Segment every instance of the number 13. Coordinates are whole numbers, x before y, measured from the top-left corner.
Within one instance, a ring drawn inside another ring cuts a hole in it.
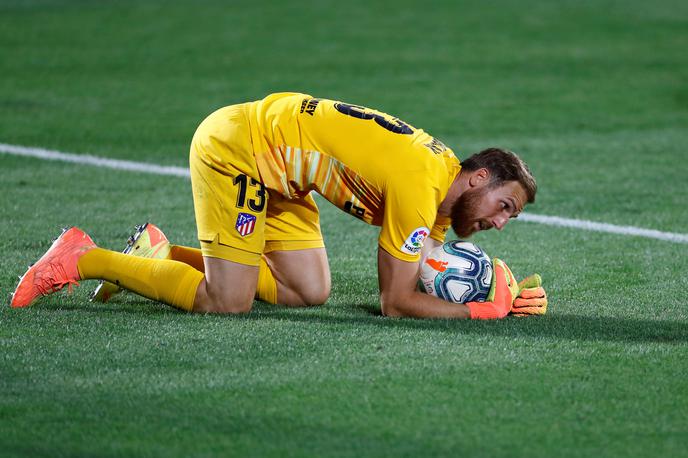
[[[256,199],[249,199],[247,203],[250,209],[255,212],[260,212],[264,209],[266,202],[266,197],[265,186],[257,180],[253,178],[249,179],[245,174],[240,174],[234,178],[233,183],[239,187],[236,204],[237,208],[243,208],[246,203],[246,194],[248,186],[253,188],[257,187],[255,194]]]

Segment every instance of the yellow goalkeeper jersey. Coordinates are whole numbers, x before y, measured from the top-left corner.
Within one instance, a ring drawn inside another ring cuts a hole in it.
[[[380,226],[379,245],[396,258],[407,261],[417,261],[424,239],[428,236],[443,242],[450,223],[449,218],[436,215],[438,208],[460,168],[460,163],[451,150],[429,134],[385,113],[363,107],[296,93],[276,93],[249,105],[248,113],[255,159],[264,185],[288,198],[298,198],[315,191],[339,208],[370,224]]]

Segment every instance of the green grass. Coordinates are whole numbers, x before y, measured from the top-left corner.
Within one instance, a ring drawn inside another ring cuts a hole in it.
[[[26,310],[0,309],[0,456],[565,456],[688,456],[688,303],[688,245],[515,222],[502,233],[479,234],[475,240],[489,252],[504,258],[518,275],[540,271],[550,296],[550,311],[546,317],[482,322],[423,321],[380,317],[375,269],[376,231],[322,203],[322,221],[335,285],[327,306],[304,310],[257,304],[249,317],[188,315],[129,294],[103,306],[86,302],[93,284],[85,283],[70,296],[57,294]],[[0,10],[0,142],[157,163],[186,166],[189,140],[200,119],[217,107],[282,90],[296,90],[380,108],[438,136],[461,156],[491,145],[504,145],[521,153],[537,176],[541,191],[531,212],[685,233],[688,131],[688,4],[679,1],[441,2],[240,2],[4,0]],[[6,299],[26,266],[45,251],[61,226],[80,225],[102,246],[120,250],[133,225],[148,220],[158,223],[176,244],[196,243],[189,182],[184,180],[0,155],[0,293]]]

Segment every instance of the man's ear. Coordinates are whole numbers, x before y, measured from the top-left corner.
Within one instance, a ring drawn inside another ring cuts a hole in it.
[[[488,168],[481,168],[473,172],[472,172],[469,178],[469,184],[471,188],[478,188],[483,186],[489,182],[490,178],[490,174]]]

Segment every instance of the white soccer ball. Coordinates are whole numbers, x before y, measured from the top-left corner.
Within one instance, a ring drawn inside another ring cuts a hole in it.
[[[492,263],[490,258],[483,250],[473,243],[456,240],[444,244],[433,249],[422,263],[420,277],[420,287],[427,293],[453,303],[464,303],[476,301],[485,301],[490,290],[492,279]]]

